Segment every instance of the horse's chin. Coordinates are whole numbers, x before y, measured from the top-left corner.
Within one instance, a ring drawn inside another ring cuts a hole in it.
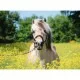
[[[38,50],[42,50],[42,46],[38,46],[40,47],[37,47]]]

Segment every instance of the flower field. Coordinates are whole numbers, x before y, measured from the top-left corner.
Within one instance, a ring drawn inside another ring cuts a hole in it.
[[[27,60],[27,54],[24,54],[24,53],[29,51],[29,48],[31,43],[27,42],[29,43],[19,42],[21,43],[17,42],[19,43],[5,44],[0,44],[0,69],[41,69],[41,67],[39,63],[37,61],[37,63],[33,65],[34,64],[29,64]],[[69,43],[56,43],[54,44],[56,47],[57,52],[60,58],[60,63],[58,63],[55,61],[54,60],[51,64],[47,64],[47,68],[50,69],[80,69],[80,43],[75,42],[71,42]]]

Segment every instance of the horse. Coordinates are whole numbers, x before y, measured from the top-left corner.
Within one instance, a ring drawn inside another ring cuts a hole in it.
[[[51,29],[49,25],[46,21],[47,20],[39,19],[35,19],[32,21],[31,30],[33,37],[34,41],[31,45],[30,48],[30,53],[28,55],[28,60],[32,63],[34,64],[36,61],[37,60],[39,60],[42,67],[45,68],[46,68],[46,64],[49,63],[50,63],[54,60],[58,60],[59,61],[60,60],[58,55],[56,51],[56,47],[53,45],[52,44],[52,36]]]

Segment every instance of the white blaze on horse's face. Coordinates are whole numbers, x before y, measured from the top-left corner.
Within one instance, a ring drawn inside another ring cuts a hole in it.
[[[41,24],[42,23],[38,21],[40,20],[34,20],[34,23],[32,25],[31,30],[33,34],[34,42],[35,46],[39,49],[37,50],[41,50],[43,46],[43,44],[46,39],[46,34],[43,28],[42,27],[44,26],[39,26],[38,22],[39,23]]]

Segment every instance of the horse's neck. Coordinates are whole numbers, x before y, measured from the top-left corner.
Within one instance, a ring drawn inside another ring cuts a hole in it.
[[[46,44],[44,44],[42,50],[38,50],[41,52],[39,53],[44,53],[49,49],[46,48]]]

